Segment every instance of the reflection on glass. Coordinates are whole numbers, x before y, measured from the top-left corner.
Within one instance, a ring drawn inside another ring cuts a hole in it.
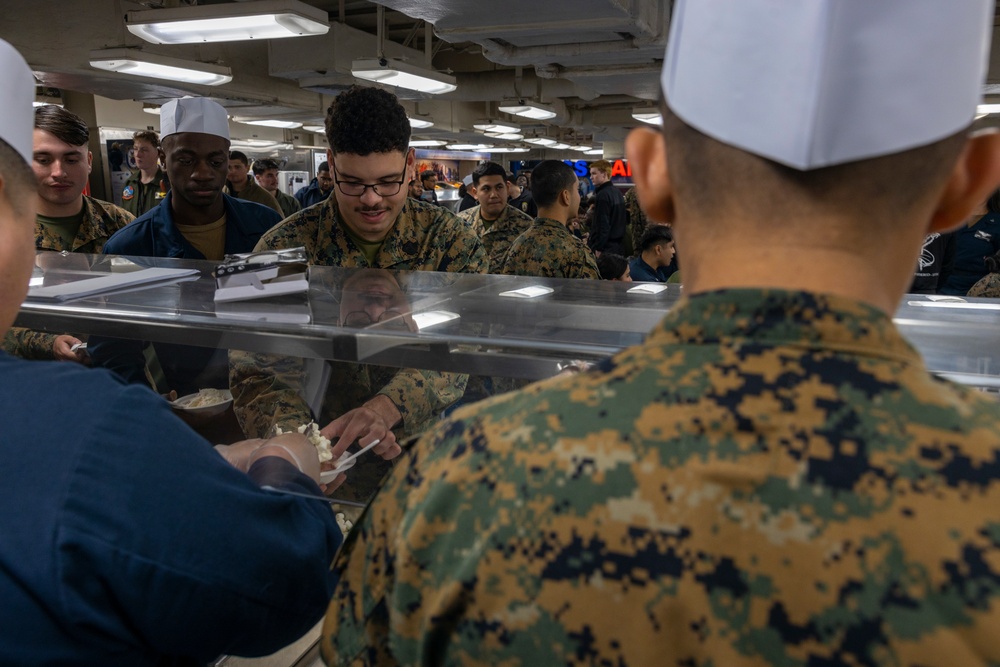
[[[350,327],[416,332],[417,328],[412,316],[411,306],[396,277],[390,271],[378,269],[366,269],[355,272],[348,277],[343,286],[340,307],[340,325]]]

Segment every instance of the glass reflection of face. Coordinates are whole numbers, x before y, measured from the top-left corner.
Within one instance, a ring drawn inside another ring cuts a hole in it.
[[[405,331],[418,331],[412,317],[410,304],[392,272],[378,269],[363,269],[355,272],[345,282],[342,293],[340,307],[340,324],[347,327],[364,328],[369,327]]]

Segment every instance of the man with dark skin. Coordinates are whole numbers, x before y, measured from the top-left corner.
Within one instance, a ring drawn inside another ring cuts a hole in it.
[[[172,188],[162,203],[113,236],[104,247],[105,254],[220,260],[227,254],[251,252],[262,234],[282,220],[279,213],[258,204],[224,195],[229,163],[228,121],[223,107],[205,98],[186,98],[169,102],[161,109],[161,156]],[[161,391],[175,390],[181,395],[195,391],[207,385],[194,386],[197,379],[219,388],[226,388],[226,351],[157,343],[155,347],[166,382]],[[146,383],[143,342],[93,338],[89,350],[95,364],[110,368],[131,382]],[[219,371],[207,379],[202,375],[210,365]]]

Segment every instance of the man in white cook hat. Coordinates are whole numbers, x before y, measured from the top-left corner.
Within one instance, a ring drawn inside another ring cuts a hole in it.
[[[325,608],[333,582],[328,566],[342,539],[327,503],[261,490],[262,484],[317,495],[319,464],[315,448],[298,434],[220,448],[222,456],[177,419],[163,400],[146,389],[127,385],[108,373],[71,364],[19,360],[0,351],[0,403],[4,411],[0,475],[0,665],[98,665],[114,667],[205,664],[218,654],[261,655],[290,643],[315,624]],[[32,105],[35,83],[26,61],[8,44],[0,39],[0,95],[4,100],[0,133],[0,335],[10,326],[27,291],[33,264],[36,194],[32,168]]]
[[[225,254],[251,252],[262,235],[282,219],[278,212],[260,204],[231,197],[223,192],[228,173],[230,139],[227,113],[222,106],[210,99],[189,97],[169,101],[161,107],[161,157],[172,189],[162,202],[116,234],[105,244],[104,253],[120,255],[222,260]],[[156,388],[161,392],[176,391],[178,395],[193,393],[204,387],[228,388],[228,358],[225,350],[157,343],[153,345],[164,378]],[[113,370],[130,382],[147,383],[145,342],[112,340],[92,336],[88,346],[93,364]]]
[[[684,257],[685,295],[644,342],[579,375],[552,379],[462,410],[411,448],[385,481],[333,568],[340,576],[324,629],[324,655],[331,664],[680,665],[1000,665],[1000,464],[1000,405],[983,394],[933,378],[890,319],[907,286],[925,234],[957,226],[1000,182],[1000,134],[969,135],[981,91],[993,23],[994,1],[886,0],[676,0],[662,77],[664,130],[636,129],[626,147],[640,199],[651,220],[671,223]]]

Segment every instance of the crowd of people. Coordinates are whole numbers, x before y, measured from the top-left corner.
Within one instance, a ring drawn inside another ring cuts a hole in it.
[[[663,127],[634,129],[625,144],[636,187],[623,195],[611,181],[608,163],[591,164],[593,207],[581,205],[579,176],[564,161],[545,160],[516,177],[494,162],[479,164],[466,187],[475,203],[457,215],[434,201],[434,173],[417,173],[407,114],[393,93],[355,85],[335,97],[326,115],[327,156],[314,181],[293,196],[277,197],[277,164],[232,152],[225,109],[208,98],[187,97],[162,105],[160,137],[135,135],[136,150],[154,147],[160,162],[138,159],[127,211],[82,194],[91,166],[86,123],[60,107],[31,108],[35,80],[20,54],[0,40],[0,227],[0,403],[7,408],[0,469],[0,664],[123,665],[204,664],[220,654],[262,655],[291,642],[325,616],[321,654],[329,665],[847,665],[852,664],[987,665],[1000,663],[1000,546],[995,509],[1000,498],[1000,405],[988,395],[934,378],[891,320],[919,258],[941,239],[954,246],[950,271],[924,276],[941,293],[969,293],[1000,268],[993,194],[1000,185],[1000,132],[970,133],[993,22],[993,2],[881,1],[877,11],[833,0],[844,11],[827,15],[762,1],[677,0],[661,78]],[[225,254],[302,248],[310,264],[351,269],[340,306],[344,326],[378,323],[387,312],[408,321],[401,277],[487,272],[584,279],[671,281],[682,253],[685,295],[643,342],[593,366],[442,413],[463,398],[469,378],[459,373],[335,363],[318,410],[306,400],[307,360],[235,350],[201,356],[193,348],[91,337],[89,357],[71,349],[80,336],[10,328],[27,291],[36,250],[220,260]],[[208,379],[231,390],[243,440],[215,447],[175,417],[158,392],[183,390]],[[322,485],[318,451],[298,428],[313,421],[337,458],[351,447],[374,447],[354,468]],[[346,540],[323,495],[334,491],[367,506]],[[802,76],[791,61],[817,66],[826,76]],[[161,362],[162,387],[150,375],[149,351]],[[909,115],[905,124],[884,111],[897,102]],[[818,99],[836,107],[806,115]]]

